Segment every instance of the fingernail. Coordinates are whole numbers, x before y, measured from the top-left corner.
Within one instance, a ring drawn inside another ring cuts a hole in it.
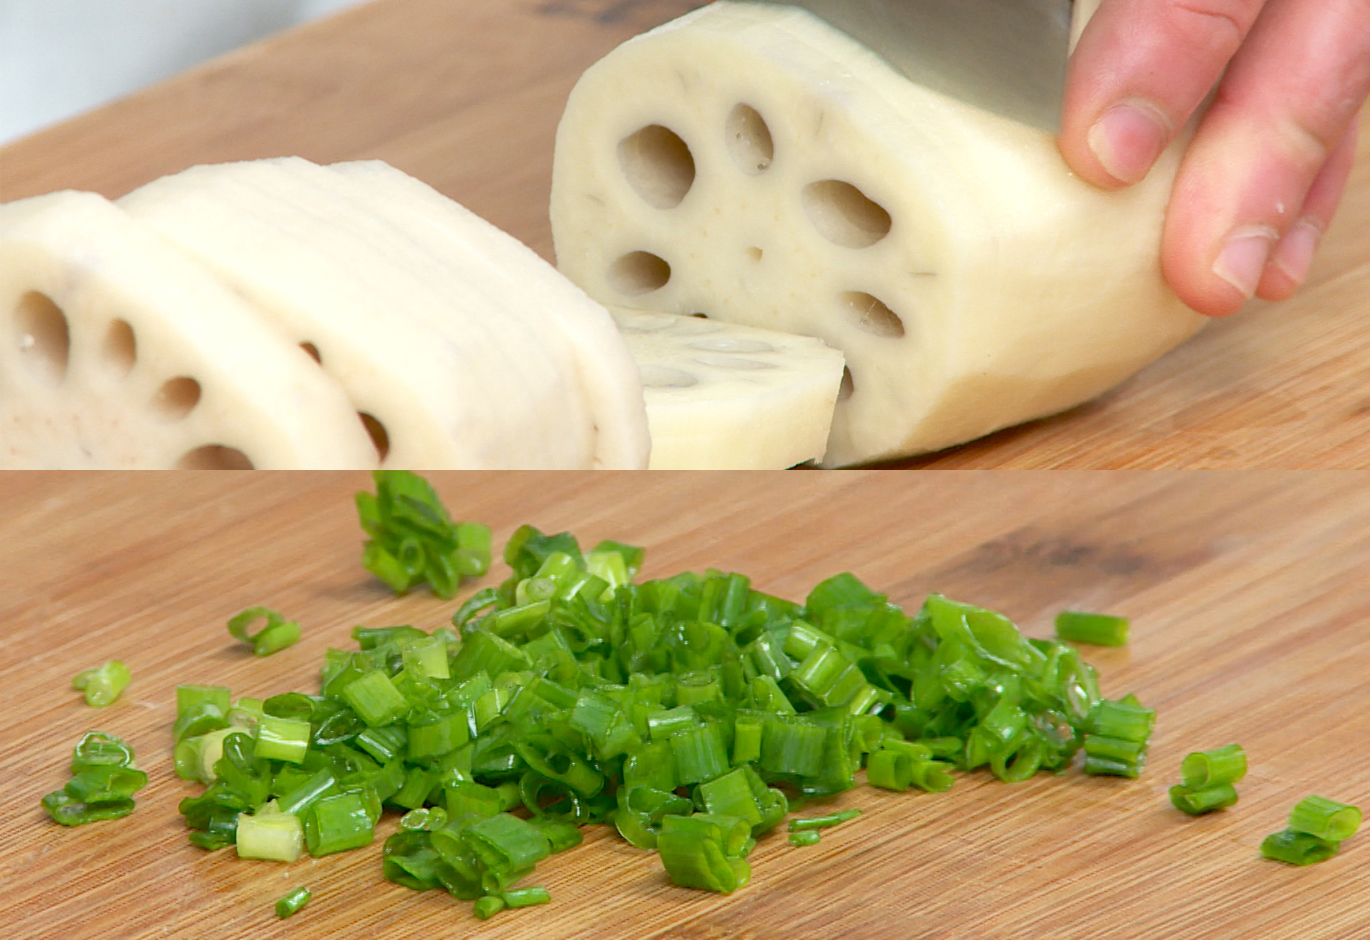
[[[1167,144],[1170,134],[1168,123],[1159,109],[1149,103],[1134,99],[1112,106],[1091,128],[1088,135],[1088,144],[1104,169],[1118,181],[1129,184],[1141,181]]]
[[[1322,233],[1317,220],[1306,218],[1298,222],[1285,233],[1275,250],[1274,263],[1292,280],[1297,284],[1302,284],[1306,277]]]
[[[1242,226],[1232,231],[1225,240],[1223,247],[1212,269],[1213,273],[1237,289],[1248,299],[1254,295],[1277,235],[1274,229],[1264,226]]]

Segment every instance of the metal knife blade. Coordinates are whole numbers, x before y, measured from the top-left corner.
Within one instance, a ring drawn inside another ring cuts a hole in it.
[[[805,8],[869,47],[909,79],[934,90],[1017,121],[1055,133],[1058,129],[1070,42],[1072,0],[760,0]]]

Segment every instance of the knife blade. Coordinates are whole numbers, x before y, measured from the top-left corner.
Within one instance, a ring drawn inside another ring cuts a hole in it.
[[[975,106],[1054,133],[1058,130],[1070,43],[1073,0],[759,0],[804,8],[867,46],[912,81]]]

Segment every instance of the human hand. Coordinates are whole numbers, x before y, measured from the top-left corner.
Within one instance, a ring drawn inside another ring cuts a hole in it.
[[[1320,237],[1330,223],[1354,161],[1357,115],[1370,90],[1370,0],[1102,0],[1071,57],[1059,146],[1072,169],[1092,184],[1113,190],[1139,181],[1217,82],[1217,91],[1186,151],[1174,184],[1162,236],[1162,273],[1183,301],[1200,312],[1217,317],[1236,312],[1252,295],[1273,301],[1290,297],[1303,281]]]

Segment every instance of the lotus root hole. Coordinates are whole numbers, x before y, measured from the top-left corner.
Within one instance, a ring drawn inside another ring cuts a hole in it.
[[[199,402],[201,397],[201,385],[194,379],[183,375],[165,381],[154,397],[152,403],[152,409],[162,417],[169,420],[179,420],[185,418]]]
[[[640,366],[640,374],[643,385],[648,388],[683,388],[695,386],[698,382],[697,376],[680,369],[650,364]]]
[[[390,446],[387,429],[379,420],[369,413],[358,412],[358,416],[370,439],[376,451],[379,462],[383,462],[389,454]]]
[[[664,287],[671,277],[671,266],[661,257],[646,251],[634,251],[621,257],[611,265],[608,278],[611,286],[620,293],[626,295],[640,295],[650,293]]]
[[[60,384],[66,376],[70,344],[69,328],[66,316],[53,300],[41,292],[31,291],[20,297],[15,317],[16,339],[21,358],[38,377],[53,384]]]
[[[851,291],[842,293],[839,297],[838,307],[841,314],[846,321],[857,328],[882,338],[898,338],[905,335],[905,327],[900,317],[883,302],[868,293]]]
[[[849,367],[844,366],[837,397],[837,401],[841,402],[850,399],[854,391],[854,381]]]
[[[669,209],[679,205],[689,191],[695,179],[696,171],[694,160],[689,148],[681,137],[664,126],[654,124],[643,128],[620,141],[618,148],[620,164],[629,183],[642,199],[655,208]]]
[[[837,180],[824,180],[807,185],[802,192],[802,201],[805,213],[820,235],[829,241],[842,247],[857,248],[869,247],[887,236],[891,229],[892,219],[888,212],[850,183]]]
[[[774,143],[767,123],[755,109],[745,104],[738,104],[730,111],[726,124],[726,141],[730,154],[739,170],[749,175],[759,175],[768,169],[774,158]]]
[[[179,459],[177,469],[198,470],[254,470],[252,462],[242,451],[222,445],[205,445],[188,452]]]
[[[101,348],[101,353],[104,360],[113,370],[120,374],[127,374],[134,366],[137,356],[137,347],[135,334],[130,324],[122,319],[114,319],[108,325]]]

